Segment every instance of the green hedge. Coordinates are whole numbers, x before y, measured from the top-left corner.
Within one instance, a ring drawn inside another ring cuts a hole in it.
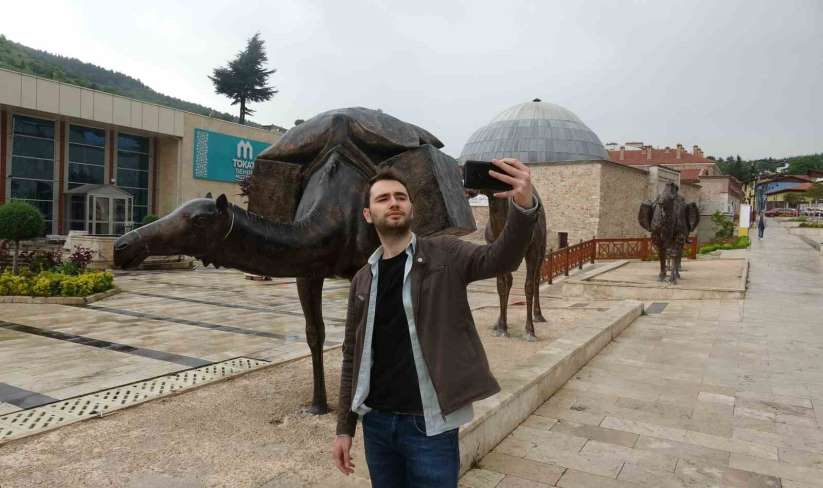
[[[799,225],[800,228],[823,228],[823,223],[804,222]]]
[[[739,236],[736,240],[716,243],[711,243],[700,247],[698,252],[701,254],[706,254],[717,250],[721,250],[744,249],[749,247],[751,243],[748,236]]]
[[[0,276],[0,295],[52,297],[56,296],[71,297],[83,297],[113,288],[113,275],[109,272],[89,272],[76,275],[71,275],[57,272],[45,271],[35,274],[25,272],[17,275],[5,270]]]

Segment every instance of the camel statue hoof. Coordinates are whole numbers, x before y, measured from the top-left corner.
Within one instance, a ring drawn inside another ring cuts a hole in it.
[[[325,404],[322,405],[312,405],[305,409],[304,408],[304,412],[311,415],[326,415],[329,411],[328,406]]]
[[[536,342],[538,341],[537,337],[533,334],[527,334],[525,338],[527,342]]]
[[[497,328],[495,328],[492,334],[496,337],[509,337],[508,331]]]
[[[542,314],[535,314],[533,318],[533,321],[536,322],[547,322],[547,321]]]
[[[663,282],[667,281],[665,276],[659,276],[657,280],[659,282]]]

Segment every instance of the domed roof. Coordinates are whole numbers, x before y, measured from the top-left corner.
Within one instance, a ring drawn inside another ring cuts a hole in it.
[[[465,145],[459,159],[461,164],[467,160],[488,160],[506,157],[514,157],[525,163],[609,159],[606,150],[596,134],[590,129],[572,112],[560,106],[536,99],[532,101],[516,105],[498,114],[490,123],[474,132]]]

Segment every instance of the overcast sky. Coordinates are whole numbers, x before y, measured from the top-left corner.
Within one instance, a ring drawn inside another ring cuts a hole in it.
[[[430,130],[446,144],[445,151],[457,157],[470,134],[509,106],[537,97],[570,109],[598,134],[602,142],[642,141],[657,146],[699,144],[707,154],[750,158],[823,152],[823,0],[742,1],[428,1],[208,1],[145,1],[137,2],[7,2],[0,17],[0,34],[34,48],[70,56],[134,76],[159,92],[234,113],[226,98],[215,94],[207,74],[233,57],[256,30],[266,42],[270,66],[277,69],[270,82],[280,91],[271,101],[255,105],[254,121],[291,127],[294,121],[335,107],[358,106],[377,108]]]

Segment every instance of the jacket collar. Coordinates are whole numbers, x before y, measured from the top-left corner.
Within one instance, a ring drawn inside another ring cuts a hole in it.
[[[383,255],[383,246],[381,245],[374,251],[368,259],[368,263],[372,269],[378,264]],[[417,249],[417,238],[416,234],[412,232],[411,240],[408,246],[405,251],[408,255],[415,256]]]

